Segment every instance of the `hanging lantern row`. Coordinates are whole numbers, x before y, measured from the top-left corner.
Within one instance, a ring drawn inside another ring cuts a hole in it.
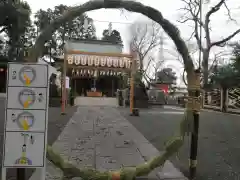
[[[109,67],[122,68],[131,68],[131,61],[129,58],[123,57],[114,57],[100,56],[82,55],[69,55],[67,60],[70,65],[72,64],[86,66],[100,66],[105,67],[105,66]]]
[[[76,69],[78,70],[73,69],[72,72],[73,75],[82,76],[92,76],[96,77],[100,75],[116,76],[120,76],[120,75],[122,76],[126,73],[124,72],[117,72],[109,70],[110,71],[106,71],[90,70],[80,70]]]

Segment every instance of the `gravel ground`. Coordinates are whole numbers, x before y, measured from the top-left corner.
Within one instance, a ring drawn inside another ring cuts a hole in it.
[[[49,144],[53,144],[56,139],[57,139],[59,135],[62,131],[65,126],[72,116],[75,111],[76,111],[76,107],[67,108],[66,110],[67,114],[63,116],[60,114],[61,110],[61,108],[58,108],[53,107],[49,108],[49,114],[48,133],[48,142]],[[1,113],[0,122],[0,160],[2,163],[2,154],[3,146],[2,148],[3,142],[4,125],[5,115],[5,106],[4,102],[5,102],[3,98],[0,98],[0,115]],[[9,169],[7,173],[7,179],[10,180],[16,179],[16,170],[12,169]],[[28,179],[30,177],[34,170],[29,169],[26,173],[26,179]],[[0,165],[1,167],[1,163]]]
[[[200,131],[198,155],[197,180],[238,180],[240,177],[240,137],[239,133],[240,127],[240,115],[223,114],[218,112],[208,111],[203,111],[200,116]],[[125,113],[125,117],[159,150],[160,151],[164,149],[164,143],[168,138],[172,136],[177,129],[184,110],[175,110],[160,108],[154,108],[156,109],[142,110],[140,112],[140,117],[132,117],[128,115],[129,110],[125,109],[120,109],[121,113]],[[171,159],[175,166],[179,168],[187,177],[188,173],[188,162],[189,156],[190,140],[188,139],[183,147],[178,154],[178,158],[174,157]]]

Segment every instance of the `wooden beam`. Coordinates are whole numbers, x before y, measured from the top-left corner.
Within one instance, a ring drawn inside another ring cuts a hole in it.
[[[96,77],[92,76],[86,76],[82,75],[84,76],[78,75],[74,75],[69,78],[74,79],[92,79],[90,78],[94,79]],[[118,77],[118,75],[100,75],[96,78],[107,77],[105,76],[110,77]]]
[[[125,72],[129,72],[132,70],[128,68],[119,68],[109,67],[93,66],[80,66],[72,65],[68,65],[68,68],[78,69],[93,70],[101,70],[99,71],[103,70],[102,71],[106,70],[104,71],[108,70],[117,71]]]
[[[66,52],[68,53],[66,54],[71,55],[77,54],[88,55],[102,56],[115,57],[121,57],[132,58],[132,55],[128,54],[120,53],[101,53],[93,52],[89,52],[74,50],[70,50]]]

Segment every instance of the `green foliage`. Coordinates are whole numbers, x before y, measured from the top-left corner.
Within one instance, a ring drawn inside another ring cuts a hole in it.
[[[170,68],[166,68],[162,69],[163,70],[157,72],[156,77],[156,81],[160,83],[167,84],[175,84],[175,82],[177,78],[176,73]]]
[[[232,61],[233,59],[233,64],[234,70],[238,73],[236,74],[240,75],[240,41],[239,43],[235,43],[233,46],[233,56]]]
[[[109,30],[105,29],[103,32],[103,35],[102,40],[107,41],[118,44],[122,44],[123,43],[122,40],[120,33],[116,30],[113,30],[111,33],[111,35],[109,35]]]
[[[31,11],[30,7],[27,2],[19,1],[6,0],[2,0],[0,6],[0,25],[1,29],[0,32],[4,32],[6,33],[8,37],[8,41],[6,42],[9,48],[8,49],[8,55],[10,60],[18,59],[20,58],[23,51],[25,47],[26,38],[26,34],[29,30],[30,25],[31,27],[31,22],[30,17]]]
[[[210,78],[210,83],[213,84],[217,84],[227,88],[228,87],[236,86],[240,84],[239,79],[240,81],[240,45],[239,43],[235,43],[231,45],[233,48],[233,52],[232,50],[233,55],[231,59],[232,60],[230,64],[220,66],[216,66],[213,70],[213,71],[209,78]]]
[[[141,71],[137,71],[135,74],[134,79],[135,84],[140,84],[142,81],[142,72]]]
[[[55,30],[55,32],[51,39],[45,43],[45,48],[43,54],[44,55],[54,55],[58,54],[62,52],[65,41],[66,38],[75,39],[96,39],[96,30],[92,19],[90,18],[85,14],[82,14],[84,15],[78,17],[73,20],[66,22],[60,26],[56,32]],[[68,11],[68,6],[61,4],[62,5],[55,6],[54,9],[47,9],[46,11],[41,9],[36,13],[35,18],[34,24],[37,26],[38,31],[42,32],[41,31],[55,19],[62,15],[67,9]],[[89,23],[88,28],[86,31],[84,28],[84,19],[87,18]]]

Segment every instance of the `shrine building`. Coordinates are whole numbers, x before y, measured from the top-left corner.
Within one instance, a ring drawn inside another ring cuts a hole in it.
[[[68,40],[65,45],[66,49],[65,51],[65,55],[58,56],[54,58],[55,61],[54,66],[66,70],[66,76],[68,76],[70,80],[70,86],[73,92],[74,96],[102,97],[103,96],[110,97],[114,97],[117,90],[123,88],[126,80],[130,75],[131,71],[131,55],[122,53],[123,49],[123,45],[104,41],[100,40]]]

